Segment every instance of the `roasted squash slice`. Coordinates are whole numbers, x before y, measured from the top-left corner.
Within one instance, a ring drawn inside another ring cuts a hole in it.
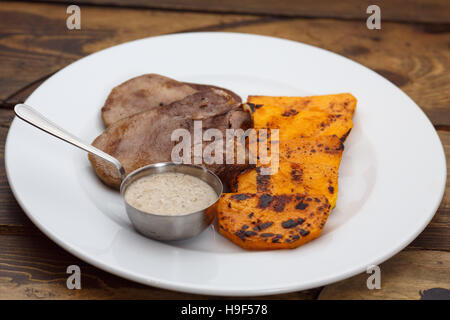
[[[350,94],[333,95],[308,97],[283,97],[249,96],[246,106],[252,114],[255,129],[279,129],[278,138],[270,134],[265,138],[259,139],[259,143],[267,139],[268,144],[261,149],[267,150],[269,157],[278,155],[279,162],[275,167],[259,158],[256,169],[251,169],[237,176],[231,183],[232,194],[224,194],[218,202],[218,223],[220,233],[241,247],[253,250],[295,248],[319,236],[325,224],[330,211],[336,204],[338,185],[338,172],[343,150],[343,143],[353,127],[352,119],[357,100]],[[261,174],[264,170],[270,167],[277,171],[271,175]],[[261,147],[257,142],[248,146],[252,152]],[[279,148],[272,148],[272,143]]]
[[[297,247],[319,236],[327,220],[331,207],[325,196],[315,196],[307,194],[282,194],[278,195],[247,193],[229,193],[223,194],[217,205],[219,232],[231,241],[245,249],[256,250],[287,249]]]
[[[275,129],[279,129],[279,136],[281,140],[304,136],[314,136],[335,135],[344,141],[353,126],[352,119],[356,106],[356,98],[352,95],[347,93],[343,94],[303,97],[281,97],[259,96],[249,96],[246,106],[252,113],[253,120],[255,129],[268,128]]]

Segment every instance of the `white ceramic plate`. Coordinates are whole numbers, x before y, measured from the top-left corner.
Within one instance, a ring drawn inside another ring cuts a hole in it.
[[[122,277],[153,286],[194,293],[228,295],[265,295],[311,288],[337,281],[364,271],[369,265],[381,263],[409,244],[426,226],[436,211],[443,195],[446,176],[446,164],[442,145],[432,125],[417,105],[399,89],[382,77],[368,69],[339,55],[301,43],[267,37],[233,33],[188,33],[150,38],[119,45],[88,56],[68,66],[43,83],[26,102],[63,127],[90,142],[104,130],[100,118],[100,109],[112,87],[132,77],[146,73],[158,73],[184,81],[217,85],[231,89],[245,98],[250,94],[279,95],[308,95],[350,92],[358,99],[353,131],[346,142],[340,173],[338,202],[321,237],[297,249],[266,252],[247,252],[234,245],[210,228],[194,239],[175,243],[162,243],[144,238],[134,231],[126,215],[119,194],[102,185],[91,169],[86,154],[16,119],[12,123],[6,145],[6,168],[10,185],[18,201],[31,220],[51,239],[68,251],[91,264]]]

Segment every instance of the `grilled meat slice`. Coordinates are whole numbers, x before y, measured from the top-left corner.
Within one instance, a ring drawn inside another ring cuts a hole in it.
[[[164,106],[183,99],[188,96],[198,92],[211,90],[211,88],[220,89],[232,96],[235,101],[241,102],[240,97],[228,90],[212,86],[186,83],[180,82],[173,79],[156,74],[146,74],[131,79],[113,88],[101,110],[102,119],[106,127],[117,121],[137,113]]]

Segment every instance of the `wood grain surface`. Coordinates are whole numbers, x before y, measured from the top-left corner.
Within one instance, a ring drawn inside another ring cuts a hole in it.
[[[450,252],[434,251],[414,250],[412,251],[403,251],[384,263],[380,265],[381,275],[381,289],[375,289],[369,290],[367,287],[367,279],[371,274],[364,273],[346,280],[326,286],[319,295],[319,299],[363,299],[363,300],[388,298],[391,299],[425,299],[433,294],[436,289],[443,289],[450,290]]]
[[[120,278],[99,270],[70,255],[43,236],[39,235],[30,236],[0,235],[0,299],[218,299],[218,297],[175,292],[142,285]],[[68,290],[66,284],[67,275],[66,270],[69,265],[78,265],[81,270],[81,290]],[[318,289],[275,296],[267,296],[266,299],[315,299],[318,294]]]
[[[340,1],[340,6],[333,6],[330,1],[279,1],[274,8],[273,2],[235,1],[180,1],[102,0],[84,1],[80,4],[82,12],[82,31],[69,31],[65,26],[67,4],[60,0],[49,3],[17,2],[2,2],[0,9],[0,259],[0,299],[191,299],[207,299],[216,297],[185,294],[140,285],[108,274],[81,261],[57,246],[40,232],[28,219],[17,203],[8,185],[4,167],[4,144],[13,114],[12,107],[25,99],[43,81],[61,68],[86,55],[116,44],[145,37],[179,32],[202,31],[221,31],[253,33],[279,37],[311,44],[343,55],[376,71],[404,90],[425,112],[434,124],[443,143],[448,163],[450,159],[450,49],[448,4],[439,0],[406,2],[398,0],[382,5],[382,30],[367,30],[361,9],[367,4],[363,1],[356,7]],[[450,220],[450,182],[447,178],[446,192],[438,211],[428,227],[403,251],[382,265],[382,290],[370,291],[365,286],[367,273],[326,287],[288,294],[267,297],[278,299],[317,299],[351,299],[396,298],[421,299],[420,291],[436,288],[449,288]],[[82,290],[68,290],[65,283],[67,265],[78,264],[82,271]],[[147,8],[163,8],[171,10],[155,10]]]
[[[359,0],[349,0],[336,2],[336,0],[322,0],[318,1],[304,0],[261,0],[257,1],[247,0],[168,0],[162,1],[156,0],[55,0],[60,3],[102,5],[109,5],[129,7],[150,8],[207,12],[224,12],[269,15],[276,15],[294,17],[313,17],[351,19],[367,19],[366,9],[369,5],[376,4],[381,7],[382,18],[388,21],[450,23],[450,17],[448,13],[448,3],[444,0],[391,0],[387,1]]]
[[[0,70],[0,100],[4,103],[13,103],[17,101],[16,95],[29,86],[39,82],[68,64],[90,53],[124,42],[151,36],[205,28],[215,25],[219,26],[247,22],[257,19],[256,17],[231,15],[167,12],[144,10],[112,8],[83,7],[81,14],[82,23],[81,30],[68,30],[66,26],[67,16],[65,5],[23,3],[19,2],[4,2],[0,7]]]
[[[450,131],[437,130],[445,151],[447,166],[447,174],[446,189],[441,203],[437,212],[432,220],[425,230],[409,245],[409,248],[414,248],[428,250],[441,250],[450,252],[450,165]]]

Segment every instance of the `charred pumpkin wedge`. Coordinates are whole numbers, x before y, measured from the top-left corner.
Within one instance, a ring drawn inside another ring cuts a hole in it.
[[[250,193],[230,193],[223,194],[217,205],[219,232],[231,241],[245,249],[256,250],[290,249],[295,248],[317,238],[320,234],[327,220],[331,207],[326,197],[320,195],[298,194],[285,194],[275,195],[264,193],[260,194]]]
[[[325,224],[330,211],[336,205],[338,185],[338,172],[345,141],[353,126],[352,119],[356,105],[356,100],[350,93],[333,95],[306,97],[284,97],[250,96],[245,106],[251,113],[255,129],[280,129],[277,141],[269,135],[264,138],[268,143],[262,149],[279,159],[276,172],[271,175],[262,174],[263,169],[274,166],[259,159],[255,169],[251,169],[237,176],[230,184],[233,193],[223,195],[218,203],[218,223],[220,233],[239,246],[250,250],[295,248],[319,236]],[[257,142],[249,146],[253,153],[259,147]],[[279,146],[277,151],[272,146]]]

